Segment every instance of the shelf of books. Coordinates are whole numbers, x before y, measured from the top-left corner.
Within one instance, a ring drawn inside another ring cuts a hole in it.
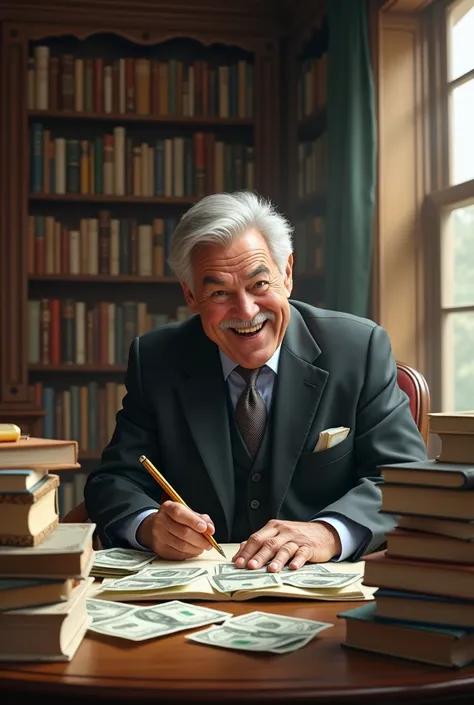
[[[27,73],[27,97],[30,150],[30,191],[28,201],[28,370],[35,400],[44,407],[43,437],[78,440],[81,469],[60,483],[60,509],[62,515],[82,500],[82,490],[89,467],[96,465],[111,435],[124,393],[123,377],[132,338],[166,322],[186,319],[188,315],[180,287],[167,263],[170,238],[182,212],[207,193],[254,187],[254,90],[252,53],[222,44],[205,45],[193,39],[173,39],[151,45],[131,42],[119,34],[99,33],[82,40],[66,34],[30,42]]]
[[[296,122],[297,143],[296,186],[294,196],[293,216],[295,221],[295,263],[294,270],[296,295],[314,305],[323,305],[324,246],[325,224],[327,149],[327,117],[326,110],[327,88],[327,31],[323,25],[315,28],[297,53],[297,99]]]

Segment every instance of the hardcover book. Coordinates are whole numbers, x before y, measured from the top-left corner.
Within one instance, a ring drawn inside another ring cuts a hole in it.
[[[70,578],[83,579],[89,575],[94,559],[92,540],[95,524],[91,523],[59,523],[53,532],[37,546],[25,547],[0,546],[0,576],[16,578],[50,578],[65,579]]]
[[[377,653],[448,667],[462,667],[474,661],[474,630],[470,629],[438,626],[380,619],[375,614],[376,607],[373,602],[341,613],[338,616],[346,621],[346,635],[344,646]]]
[[[59,485],[59,476],[52,474],[48,474],[29,491],[25,492],[0,494],[0,545],[21,546],[34,546],[40,544],[58,525],[57,489]]]
[[[59,602],[52,605],[15,610],[0,613],[0,661],[70,661],[83,639],[92,620],[87,613],[86,598],[93,579],[89,578],[80,583],[74,588],[70,597],[66,602]]]
[[[29,437],[10,442],[4,442],[0,444],[0,469],[25,468],[46,468],[52,470],[56,468],[73,469],[78,468],[78,441]]]

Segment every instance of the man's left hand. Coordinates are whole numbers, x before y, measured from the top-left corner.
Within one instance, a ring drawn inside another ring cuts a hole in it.
[[[308,562],[315,563],[326,562],[341,554],[341,543],[337,531],[329,524],[323,521],[307,522],[285,521],[272,519],[260,530],[255,533],[246,541],[241,544],[239,550],[232,559],[238,568],[258,569],[268,564],[268,572],[278,572],[288,563],[290,568],[296,570]]]

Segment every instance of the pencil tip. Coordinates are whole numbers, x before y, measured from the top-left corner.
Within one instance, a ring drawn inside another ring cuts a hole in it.
[[[219,546],[218,545],[218,549],[217,549],[221,556],[223,556],[226,560],[226,556],[225,553],[221,547]]]

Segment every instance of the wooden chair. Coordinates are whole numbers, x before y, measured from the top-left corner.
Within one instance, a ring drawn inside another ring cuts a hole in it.
[[[428,414],[430,410],[430,394],[428,385],[423,375],[418,371],[404,363],[397,361],[398,377],[398,382],[399,386],[407,395],[409,399],[411,412],[426,445],[428,444],[429,430],[429,419]]]
[[[404,363],[397,361],[398,376],[397,378],[399,386],[407,395],[409,399],[411,412],[426,445],[428,442],[429,429],[428,420],[429,422],[428,413],[430,409],[430,394],[428,385],[423,375],[413,368]],[[84,523],[90,520],[84,503],[82,502],[71,510],[62,520],[62,522],[75,523]]]

